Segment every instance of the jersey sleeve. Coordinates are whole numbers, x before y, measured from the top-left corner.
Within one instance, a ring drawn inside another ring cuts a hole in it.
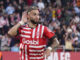
[[[51,31],[48,27],[44,27],[44,31],[43,35],[47,38],[50,39],[55,36],[55,33]]]
[[[19,27],[17,31],[17,35],[19,35],[21,32],[22,27]]]

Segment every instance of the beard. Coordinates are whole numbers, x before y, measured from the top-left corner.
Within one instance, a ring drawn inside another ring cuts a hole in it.
[[[31,23],[35,24],[39,24],[39,21],[37,22],[32,19],[31,20],[30,19]]]

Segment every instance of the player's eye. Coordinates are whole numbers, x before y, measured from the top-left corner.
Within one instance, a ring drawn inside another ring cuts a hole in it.
[[[36,13],[33,14],[36,15]]]
[[[34,15],[40,15],[35,13],[34,13]]]

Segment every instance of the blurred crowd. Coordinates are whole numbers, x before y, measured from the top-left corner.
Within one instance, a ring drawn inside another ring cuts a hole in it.
[[[19,41],[18,37],[15,37],[9,38],[7,35],[8,30],[17,23],[21,20],[22,12],[26,10],[31,6],[35,6],[39,7],[40,14],[40,18],[41,24],[48,26],[53,32],[55,32],[56,35],[60,43],[59,48],[63,48],[61,49],[65,48],[66,51],[74,51],[74,49],[76,49],[80,51],[79,47],[80,49],[80,9],[76,4],[76,0],[0,0],[0,50],[3,51],[13,51],[18,52],[19,50]]]

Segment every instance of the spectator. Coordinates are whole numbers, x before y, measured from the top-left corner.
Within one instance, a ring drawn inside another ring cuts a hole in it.
[[[73,47],[72,48],[72,43],[71,39],[69,39],[65,41],[65,47],[66,51],[72,51]]]
[[[77,40],[75,41],[74,41],[73,45],[72,43],[73,48],[79,48],[79,44]]]
[[[7,6],[6,11],[6,12],[8,15],[13,14],[13,13],[15,10],[15,9],[12,5],[11,3]]]
[[[52,16],[54,22],[56,19],[56,11],[54,7],[52,11]]]
[[[34,0],[32,5],[35,6],[37,6],[37,0]]]
[[[40,0],[38,3],[39,10],[41,10],[45,8],[45,6],[42,0]]]
[[[11,51],[14,52],[19,52],[19,44],[17,42],[12,48],[11,46]]]
[[[33,2],[33,0],[27,0],[28,7],[29,6],[31,6]]]
[[[11,39],[9,38],[8,37],[6,33],[2,38],[1,41],[1,50],[6,51],[6,50],[10,50],[10,46],[9,48]]]
[[[4,33],[3,28],[6,23],[3,16],[2,15],[1,13],[0,16],[0,34],[3,35]]]

